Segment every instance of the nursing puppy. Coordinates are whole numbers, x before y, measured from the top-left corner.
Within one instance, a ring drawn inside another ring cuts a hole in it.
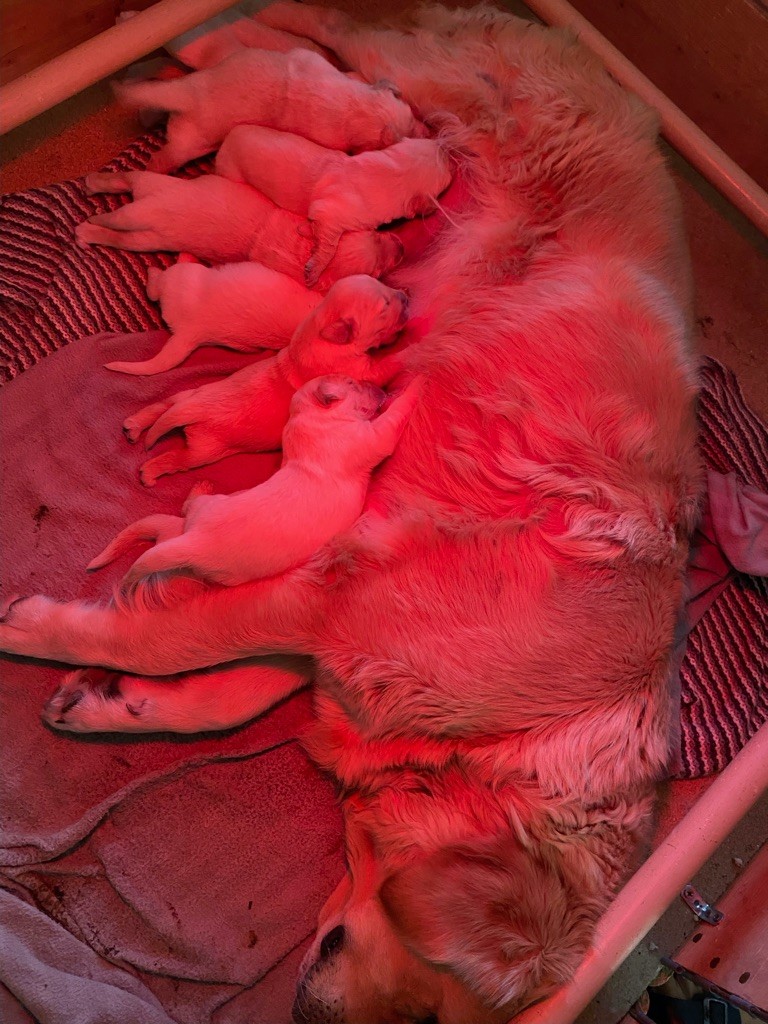
[[[382,148],[409,136],[425,134],[408,107],[386,88],[378,89],[344,75],[316,53],[298,49],[285,54],[251,49],[230,56],[214,67],[170,81],[149,81],[115,86],[119,100],[130,106],[168,111],[167,144],[152,156],[148,169],[167,173],[214,150],[236,124],[258,124],[299,134],[329,148],[350,151]]]
[[[163,318],[173,333],[160,351],[150,359],[136,362],[116,361],[105,364],[108,369],[134,375],[153,375],[180,365],[197,347],[214,345],[246,352],[255,352],[265,348],[278,349],[286,345],[297,327],[322,300],[322,295],[309,290],[291,278],[256,263],[238,263],[209,268],[197,262],[186,259],[165,270],[150,268],[148,272],[147,293],[149,298],[160,303]]]
[[[286,53],[294,49],[301,48],[324,54],[324,49],[311,41],[292,34],[271,28],[256,21],[251,17],[253,4],[239,4],[234,8],[225,10],[214,17],[164,44],[163,48],[180,62],[195,70],[204,69],[218,64],[227,57],[246,48],[255,48]]]
[[[303,282],[304,269],[312,251],[312,228],[307,220],[282,209],[253,188],[210,174],[189,181],[151,172],[131,171],[112,173],[93,173],[86,176],[85,184],[88,194],[130,192],[134,200],[113,211],[98,214],[76,227],[75,234],[79,244],[93,244],[140,252],[155,251],[185,252],[212,262],[254,261]],[[387,232],[358,231],[343,234],[334,258],[317,283],[318,290],[326,291],[336,280],[355,274],[367,274],[378,278],[394,268],[402,258],[403,247],[396,235]]]
[[[339,281],[309,317],[298,327],[287,348],[277,354],[240,370],[226,378],[154,403],[128,418],[123,425],[127,438],[133,443],[147,430],[147,448],[172,429],[183,429],[187,447],[169,451],[150,459],[140,469],[141,480],[147,486],[152,486],[160,476],[210,464],[234,453],[267,451],[279,449],[293,394],[307,381],[332,373],[385,385],[400,369],[399,356],[377,357],[368,352],[387,342],[404,324],[407,313],[406,296],[362,275]]]
[[[381,415],[374,419],[387,395],[373,384],[338,375],[318,378],[302,386],[291,399],[289,418],[282,436],[283,460],[280,469],[261,485],[232,495],[193,494],[184,506],[182,517],[155,514],[123,530],[107,548],[86,567],[91,571],[105,566],[140,541],[153,541],[156,545],[136,560],[122,582],[129,587],[154,572],[181,572],[229,587],[260,578],[275,576],[306,561],[333,537],[351,528],[362,512],[371,471],[393,451],[416,401],[416,385],[410,385]]]
[[[237,182],[245,182],[255,187],[280,206],[296,214],[308,217],[314,232],[315,248],[307,266],[307,283],[313,285],[332,260],[344,231],[372,229],[400,218],[411,218],[435,209],[437,198],[450,184],[451,172],[448,157],[436,141],[425,139],[408,139],[382,150],[350,156],[325,148],[295,135],[259,126],[242,125],[233,129],[224,141],[216,157],[216,173]]]

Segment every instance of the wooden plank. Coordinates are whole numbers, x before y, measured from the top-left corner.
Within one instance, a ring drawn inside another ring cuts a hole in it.
[[[716,906],[726,915],[717,926],[701,925],[676,955],[675,960],[689,970],[705,978],[723,989],[751,1002],[755,1006],[768,1011],[768,843],[762,848]]]
[[[573,6],[615,45],[735,161],[764,188],[768,188],[768,7],[760,0],[652,0],[571,0]]]
[[[37,0],[0,0],[0,14],[3,30],[0,40],[0,81],[4,84],[113,25],[120,5],[118,0]]]

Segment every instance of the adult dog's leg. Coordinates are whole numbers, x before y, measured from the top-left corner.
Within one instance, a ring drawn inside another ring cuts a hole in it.
[[[60,686],[44,707],[43,719],[54,728],[74,732],[142,732],[165,731],[188,733],[225,729],[244,723],[263,713],[307,683],[312,673],[312,663],[307,659],[253,659],[208,672],[158,679],[150,679],[97,668],[78,669],[64,677]]]
[[[132,600],[105,606],[78,601],[61,603],[41,595],[11,600],[0,623],[0,649],[13,654],[59,661],[74,665],[97,665],[143,675],[172,675],[248,657],[280,653],[313,655],[317,647],[326,600],[323,587],[308,581],[299,572],[235,587],[206,587],[183,580],[166,583],[164,605],[138,592]]]

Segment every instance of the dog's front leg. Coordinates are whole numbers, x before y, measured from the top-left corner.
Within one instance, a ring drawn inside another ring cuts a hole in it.
[[[281,659],[253,659],[220,668],[212,672],[195,673],[169,678],[145,678],[97,668],[79,669],[68,674],[44,707],[43,718],[52,728],[72,732],[158,732],[194,733],[231,728],[251,720],[271,708],[307,683],[313,673],[310,659]]]
[[[165,604],[159,607],[150,599],[143,601],[141,589],[132,600],[103,606],[79,601],[62,603],[40,595],[11,601],[0,621],[0,649],[8,653],[59,661],[74,665],[95,665],[142,675],[171,675],[254,656],[280,653],[314,655],[325,607],[324,588],[294,574],[233,587],[207,587],[181,580],[167,583]]]

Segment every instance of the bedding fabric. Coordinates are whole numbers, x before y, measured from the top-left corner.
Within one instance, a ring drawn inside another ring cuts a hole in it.
[[[219,735],[129,737],[60,735],[40,725],[39,712],[64,668],[7,658],[1,669],[3,780],[0,792],[0,1008],[4,1019],[52,1024],[200,1023],[275,1024],[288,1020],[298,964],[322,902],[342,875],[342,832],[331,784],[308,763],[298,740],[312,713],[306,690],[244,728]],[[47,592],[63,598],[104,596],[116,577],[110,571],[86,577],[82,567],[123,525],[151,512],[176,511],[195,479],[207,479],[224,492],[257,483],[275,469],[276,456],[237,457],[143,490],[136,475],[144,450],[131,448],[120,434],[121,419],[148,402],[234,371],[249,358],[213,348],[197,352],[184,366],[154,378],[130,378],[103,369],[106,360],[145,358],[163,340],[157,311],[143,294],[147,266],[170,264],[168,256],[75,247],[71,233],[80,220],[123,201],[115,196],[86,196],[79,180],[4,198],[0,215],[0,349],[7,386],[2,398],[3,589]],[[691,572],[691,630],[679,670],[680,744],[672,775],[689,778],[721,770],[767,717],[765,580],[749,573],[765,572],[768,433],[744,403],[733,375],[711,359],[702,366],[701,448],[711,475],[711,506],[697,538]],[[109,169],[142,167],[158,140],[150,135],[131,146]],[[275,665],[272,671],[301,671],[296,666]]]

